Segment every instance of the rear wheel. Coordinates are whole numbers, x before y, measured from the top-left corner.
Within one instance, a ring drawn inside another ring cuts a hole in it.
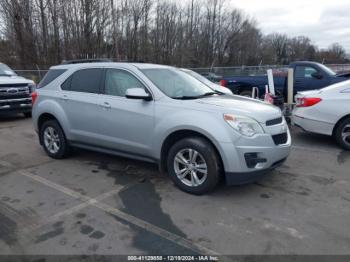
[[[69,152],[69,146],[66,139],[63,131],[59,124],[56,120],[49,120],[44,123],[41,128],[40,133],[43,148],[47,154],[48,155],[53,158],[57,159],[61,159],[67,156]]]
[[[340,122],[335,131],[335,138],[340,146],[347,150],[350,150],[350,117],[349,117],[347,118],[346,118]]]
[[[207,193],[213,190],[219,182],[220,174],[220,160],[214,148],[209,142],[202,138],[193,137],[191,138],[186,138],[181,140],[172,146],[168,155],[167,165],[169,174],[174,183],[182,190],[188,193],[199,195]]]

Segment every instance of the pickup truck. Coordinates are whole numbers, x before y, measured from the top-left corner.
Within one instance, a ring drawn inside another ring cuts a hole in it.
[[[344,81],[350,79],[350,73],[345,73],[338,75],[329,68],[322,64],[314,62],[304,61],[290,63],[289,68],[294,68],[294,95],[298,92],[323,88],[332,84]],[[246,96],[252,96],[252,87],[257,87],[259,90],[259,96],[262,97],[265,93],[265,86],[268,85],[268,81],[267,74],[263,75],[253,76],[241,76],[223,77],[220,82],[221,85],[228,88],[235,94]],[[286,100],[287,97],[287,71],[274,73],[274,80],[275,90],[279,93],[283,95]]]
[[[31,117],[32,102],[31,93],[34,91],[35,85],[33,81],[19,76],[5,64],[0,63],[0,114],[19,113],[23,113],[25,117]]]

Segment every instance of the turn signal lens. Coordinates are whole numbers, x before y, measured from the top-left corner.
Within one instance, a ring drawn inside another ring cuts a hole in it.
[[[31,95],[32,100],[32,104],[34,104],[36,100],[38,95],[37,92],[33,92]]]

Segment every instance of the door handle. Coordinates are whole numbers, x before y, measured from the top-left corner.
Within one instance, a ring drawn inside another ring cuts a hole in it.
[[[104,102],[101,106],[106,109],[110,109],[111,107],[111,106],[108,102]]]

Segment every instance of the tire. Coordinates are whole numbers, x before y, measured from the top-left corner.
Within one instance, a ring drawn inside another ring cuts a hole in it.
[[[168,172],[175,185],[183,191],[191,194],[198,195],[206,194],[214,189],[217,185],[220,179],[220,159],[212,145],[205,139],[197,137],[191,137],[180,140],[170,148],[167,159],[167,164]],[[190,152],[192,152],[192,156],[196,156],[190,161],[184,162],[183,158],[190,160]],[[178,176],[185,175],[182,179]],[[192,172],[196,172],[194,177]],[[184,169],[186,171],[179,172]],[[195,176],[198,180],[194,179]],[[183,159],[180,162],[179,159]]]
[[[338,124],[334,134],[337,142],[340,146],[346,150],[350,150],[350,117],[348,117],[344,119]],[[342,136],[347,135],[344,137]]]
[[[25,118],[31,118],[32,117],[32,113],[30,112],[26,112],[24,113],[23,113]]]
[[[62,159],[68,156],[70,149],[63,131],[61,127],[57,121],[55,120],[49,120],[45,122],[44,123],[40,130],[40,137],[42,144],[43,147],[48,156],[55,159]],[[49,137],[53,137],[54,135],[55,141],[54,143]],[[48,134],[50,136],[45,138]],[[50,145],[50,140],[53,143],[51,144]]]
[[[239,95],[241,96],[250,97],[251,99],[252,95],[252,91],[250,90],[244,90],[240,92]]]

